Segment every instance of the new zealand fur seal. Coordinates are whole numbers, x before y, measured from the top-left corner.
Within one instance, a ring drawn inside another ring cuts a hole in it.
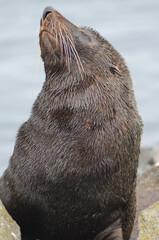
[[[47,7],[44,11],[41,19],[39,36],[41,51],[41,56],[44,62],[46,77],[43,87],[33,106],[30,118],[20,128],[17,136],[13,154],[11,158],[7,169],[0,180],[0,197],[8,211],[21,227],[23,240],[109,240],[129,240],[131,233],[135,215],[135,195],[136,178],[142,128],[142,121],[137,109],[130,73],[123,59],[110,43],[93,29],[84,27],[80,28],[74,25],[53,8]]]

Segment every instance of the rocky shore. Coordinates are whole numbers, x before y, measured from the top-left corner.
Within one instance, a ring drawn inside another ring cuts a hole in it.
[[[16,223],[11,217],[6,210],[1,201],[0,202],[0,240],[21,240],[20,228]]]
[[[159,166],[153,166],[148,170],[138,177],[137,186],[136,193],[137,191],[137,206],[136,217],[132,234],[131,240],[158,240],[159,238]]]
[[[142,148],[139,160],[138,174],[137,189],[137,209],[135,222],[131,238],[131,240],[158,240],[159,238],[159,179],[159,145],[154,147]],[[7,212],[0,200],[0,240],[21,240],[20,232],[20,228]]]

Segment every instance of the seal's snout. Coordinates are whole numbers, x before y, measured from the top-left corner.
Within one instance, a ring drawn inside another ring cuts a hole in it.
[[[53,10],[53,8],[49,6],[45,8],[43,12],[43,19],[44,21],[48,14],[50,14]]]

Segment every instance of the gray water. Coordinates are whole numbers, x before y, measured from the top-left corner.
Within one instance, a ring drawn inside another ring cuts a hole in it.
[[[42,86],[45,77],[42,62],[40,58],[40,50],[38,44],[39,21],[43,10],[46,6],[51,5],[59,11],[72,22],[79,26],[90,26],[98,30],[103,36],[107,38],[124,57],[129,67],[134,82],[134,86],[139,109],[144,121],[144,132],[142,140],[142,146],[152,146],[159,141],[159,66],[159,0],[132,0],[134,1],[126,0],[82,0],[78,1],[68,0],[47,1],[37,0],[0,0],[0,176],[7,166],[9,158],[12,154],[17,131],[21,124],[28,119],[32,105]]]

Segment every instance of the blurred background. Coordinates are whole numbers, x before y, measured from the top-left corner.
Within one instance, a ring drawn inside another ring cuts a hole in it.
[[[144,132],[142,138],[142,146],[152,146],[159,142],[159,44],[159,0],[132,0],[79,0],[81,1],[69,0],[46,1],[42,0],[0,0],[0,176],[8,165],[8,161],[13,151],[16,136],[18,129],[22,123],[28,119],[32,105],[37,95],[40,91],[45,78],[43,64],[40,58],[40,50],[38,40],[39,28],[39,24],[43,9],[47,6],[52,6],[72,22],[79,26],[90,26],[97,30],[112,43],[115,48],[120,52],[125,59],[130,70],[133,80],[135,92],[139,110],[144,122]]]

